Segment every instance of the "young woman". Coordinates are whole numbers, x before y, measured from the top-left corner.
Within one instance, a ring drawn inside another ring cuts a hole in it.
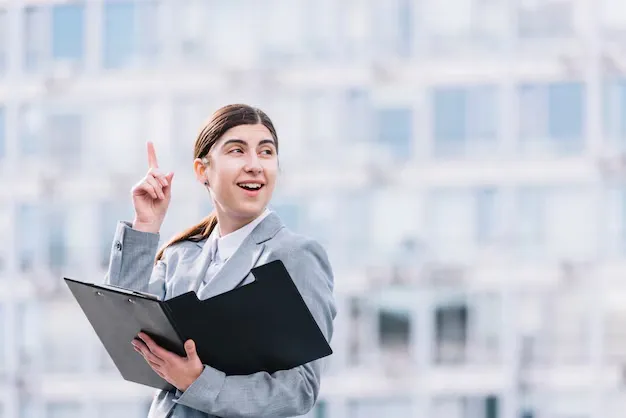
[[[200,299],[206,299],[252,281],[251,267],[279,259],[284,263],[327,340],[331,340],[336,309],[333,293],[334,278],[325,250],[314,240],[294,233],[284,226],[279,217],[267,208],[273,192],[278,172],[278,138],[272,122],[263,112],[249,105],[227,105],[213,114],[196,139],[193,166],[196,177],[209,191],[215,211],[199,223],[176,236],[157,253],[160,231],[171,197],[173,173],[164,174],[159,171],[154,146],[148,142],[148,173],[131,191],[135,213],[133,222],[121,221],[116,230],[109,267],[105,282],[131,289],[152,293],[165,300],[193,289]],[[158,346],[147,335],[141,334],[132,343],[157,374],[174,386],[176,391],[158,391],[152,403],[148,417],[291,417],[306,414],[315,404],[319,392],[322,359],[299,367],[270,374],[261,372],[245,376],[231,376],[200,362],[192,340],[185,342],[186,357],[181,357]]]

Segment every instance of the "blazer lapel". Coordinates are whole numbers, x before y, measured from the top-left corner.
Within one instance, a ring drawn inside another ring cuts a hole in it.
[[[262,254],[265,248],[264,242],[271,238],[284,226],[278,216],[274,213],[270,213],[244,240],[241,245],[216,274],[211,280],[209,285],[198,295],[199,299],[204,300],[233,289],[240,285],[248,275]],[[203,258],[207,264],[203,271],[205,271],[210,261]]]

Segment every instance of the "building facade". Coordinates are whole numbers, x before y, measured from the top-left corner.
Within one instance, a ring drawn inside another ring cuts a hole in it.
[[[162,168],[175,170],[173,200],[162,234],[165,239],[210,211],[209,200],[191,170],[193,140],[204,119],[225,102],[248,102],[266,110],[278,128],[282,173],[273,207],[291,228],[314,237],[326,247],[334,267],[339,309],[331,359],[312,418],[414,417],[451,418],[605,418],[622,416],[626,401],[626,316],[622,278],[626,270],[626,193],[623,152],[626,141],[626,53],[622,46],[626,31],[626,8],[617,0],[437,0],[262,0],[0,0],[0,418],[145,417],[153,391],[122,381],[60,278],[102,281],[117,220],[133,217],[129,189],[146,172],[145,141],[154,141]]]

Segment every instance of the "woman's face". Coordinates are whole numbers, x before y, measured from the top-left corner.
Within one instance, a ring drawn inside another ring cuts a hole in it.
[[[263,124],[239,125],[228,130],[212,147],[207,157],[208,161],[206,166],[197,163],[202,160],[196,160],[196,173],[198,180],[203,183],[207,181],[217,210],[232,219],[251,219],[259,215],[270,201],[275,185],[278,169],[278,162],[275,142],[269,130]]]

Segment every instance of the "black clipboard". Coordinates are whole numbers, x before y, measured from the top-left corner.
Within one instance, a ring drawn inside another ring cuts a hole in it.
[[[181,356],[185,356],[183,344],[188,339],[194,339],[201,362],[230,375],[245,375],[263,371],[271,373],[296,367],[333,354],[331,348],[282,262],[278,260],[251,269],[255,281],[205,300],[199,300],[194,292],[188,292],[164,301],[153,295],[112,286],[96,284],[63,278],[115,365],[125,380],[164,390],[174,390],[172,386],[154,372],[140,354],[135,351],[131,343],[140,331],[147,333],[161,346]]]

